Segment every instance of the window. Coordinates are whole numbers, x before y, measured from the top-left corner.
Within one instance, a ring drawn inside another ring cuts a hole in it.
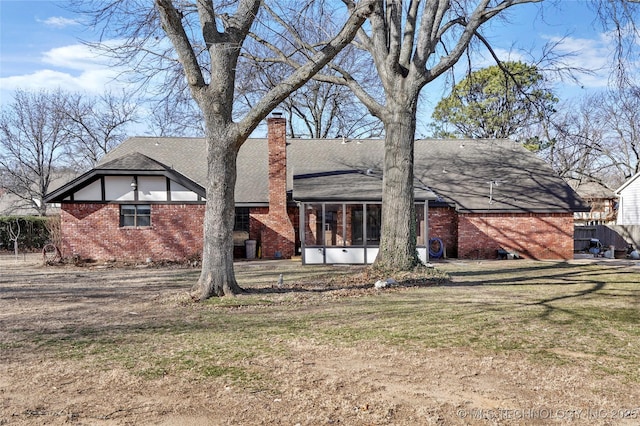
[[[374,247],[379,245],[381,232],[382,205],[378,203],[331,204],[327,203],[316,203],[312,204],[302,204],[305,214],[301,218],[304,222],[304,246],[325,246],[329,247],[356,246]],[[424,209],[424,204],[419,205]]]
[[[381,227],[382,205],[370,204],[367,207],[366,221],[367,241],[367,245],[379,245],[380,241]]]
[[[322,216],[323,208],[322,204],[306,204],[304,210],[305,215],[304,219],[306,226],[304,237],[305,239],[305,244],[310,246],[317,245],[322,245],[323,241],[322,237],[323,233],[323,218]]]
[[[351,216],[352,238],[353,243],[357,245],[379,245],[380,239],[382,206],[379,204],[366,204],[366,215],[361,206],[355,206],[351,210]],[[364,244],[364,239],[363,230],[366,230],[366,244]]]
[[[351,244],[356,245],[364,245],[363,236],[364,236],[363,225],[364,209],[363,205],[352,205],[349,209],[351,213]]]
[[[144,227],[151,226],[151,212],[150,205],[120,205],[120,227]]]
[[[239,231],[250,232],[250,213],[249,208],[239,207],[235,209],[234,231]]]

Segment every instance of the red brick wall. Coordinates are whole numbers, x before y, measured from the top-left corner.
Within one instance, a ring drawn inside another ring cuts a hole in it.
[[[573,229],[574,225],[572,213],[554,214],[542,214],[524,213],[522,214],[459,214],[458,219],[458,257],[470,259],[480,258],[493,259],[497,256],[496,250],[501,247],[510,252],[515,252],[524,257],[536,259],[573,259]]]
[[[98,260],[122,260],[143,261],[148,258],[155,260],[181,260],[200,255],[202,250],[202,225],[204,214],[204,204],[151,204],[151,227],[132,228],[119,226],[119,204],[63,204],[61,213],[64,256],[76,256]],[[495,259],[498,246],[517,253],[524,257],[538,259],[569,259],[573,257],[573,214],[465,214],[457,215],[453,208],[429,208],[429,228],[430,238],[441,238],[445,244],[448,257]],[[281,222],[272,222],[273,216],[268,208],[253,208],[250,214],[250,238],[260,241],[262,258],[273,258],[278,251],[283,258],[294,256],[296,238],[293,227],[298,221],[298,208],[289,208],[286,213],[288,225],[279,229]]]
[[[304,221],[305,225],[304,235],[305,241],[305,245],[318,245],[321,241],[321,237],[318,233],[318,224],[321,219],[321,213],[319,213],[314,209],[306,209]]]
[[[289,258],[295,255],[296,240],[299,238],[294,231],[294,224],[299,222],[297,208],[288,208],[286,213],[287,217],[285,222],[278,214],[275,218],[269,208],[252,208],[250,211],[250,238],[258,240],[260,245],[261,258],[270,259],[276,257],[276,252],[279,252],[282,258]]]
[[[61,213],[63,245],[63,255],[68,257],[76,255],[85,258],[100,260],[122,260],[143,261],[149,258],[156,260],[182,260],[201,255],[203,242],[202,227],[204,215],[204,204],[151,204],[151,227],[120,227],[120,210],[118,204],[63,204]]]
[[[151,204],[151,227],[123,228],[119,227],[119,204],[81,204],[64,204],[62,213],[63,229],[63,250],[65,256],[77,256],[99,260],[115,259],[122,260],[179,260],[200,255],[202,251],[202,226],[204,215],[204,204]],[[297,209],[288,209],[287,202],[286,157],[286,119],[271,116],[268,120],[269,171],[269,208],[252,209],[250,213],[250,238],[260,241],[262,258],[289,258],[296,254],[296,231],[293,225],[298,223]]]
[[[429,238],[439,238],[444,242],[446,256],[455,258],[458,254],[458,220],[456,211],[452,208],[446,207],[429,207],[428,216]]]

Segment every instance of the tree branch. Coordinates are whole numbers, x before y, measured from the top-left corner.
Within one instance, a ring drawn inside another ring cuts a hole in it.
[[[293,91],[300,87],[327,64],[343,48],[352,41],[358,30],[373,10],[373,0],[362,0],[353,11],[339,33],[327,44],[320,50],[315,53],[307,63],[297,68],[294,73],[264,95],[261,100],[257,103],[238,125],[238,132],[242,140],[250,135],[260,121]]]
[[[160,16],[162,27],[174,46],[182,64],[184,69],[185,75],[190,86],[195,87],[205,87],[206,83],[199,65],[196,55],[182,24],[180,15],[175,8],[171,0],[155,0]],[[198,0],[198,7],[207,10],[201,4],[206,0]],[[208,37],[211,37],[210,31],[208,29]]]

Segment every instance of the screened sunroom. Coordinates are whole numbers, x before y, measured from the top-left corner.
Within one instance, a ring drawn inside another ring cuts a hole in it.
[[[299,176],[294,176],[294,197],[299,206],[299,232],[303,264],[372,264],[379,252],[382,218],[381,187],[381,177],[371,171],[365,172],[344,171],[340,172]],[[428,201],[437,197],[426,187],[416,187],[414,195],[415,199],[415,216],[418,254],[423,263],[428,261]]]

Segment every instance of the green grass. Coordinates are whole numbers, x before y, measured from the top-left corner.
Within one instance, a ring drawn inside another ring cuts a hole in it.
[[[518,354],[530,362],[558,366],[580,362],[599,374],[616,375],[629,382],[640,384],[640,309],[640,270],[610,266],[570,265],[565,263],[512,261],[488,263],[453,263],[440,265],[439,269],[449,274],[453,280],[447,284],[376,291],[364,290],[336,297],[331,291],[303,291],[251,293],[234,298],[213,299],[202,304],[168,303],[157,306],[164,312],[159,318],[141,318],[137,324],[99,330],[75,325],[54,338],[36,334],[27,337],[41,349],[53,351],[60,357],[106,368],[120,367],[148,380],[170,375],[188,375],[195,380],[219,379],[258,387],[263,380],[275,380],[264,368],[249,361],[258,357],[286,357],[289,351],[287,342],[296,339],[308,339],[320,345],[349,346],[370,343],[418,353],[433,348],[465,348],[483,355]],[[315,288],[329,277],[332,287],[341,281],[347,286],[360,269],[299,268],[286,275],[287,282]],[[250,269],[238,276],[245,287],[271,285],[280,271]]]

